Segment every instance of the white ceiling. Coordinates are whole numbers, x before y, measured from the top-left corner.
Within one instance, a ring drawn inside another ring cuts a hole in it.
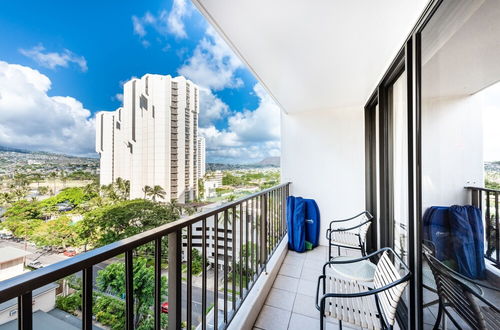
[[[362,106],[366,101],[408,35],[429,0],[250,0],[192,0],[195,4],[254,73],[257,78],[286,112],[291,113],[303,111],[324,110],[347,106]]]

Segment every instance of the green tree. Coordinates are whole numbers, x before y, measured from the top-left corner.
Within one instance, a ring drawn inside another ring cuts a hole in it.
[[[172,210],[164,205],[147,200],[139,199],[121,202],[96,209],[86,214],[82,221],[82,226],[80,234],[84,242],[91,244],[95,247],[102,246],[156,227],[175,220],[179,218],[178,214],[172,212]]]
[[[134,303],[134,325],[137,329],[143,323],[152,318],[153,314],[151,308],[154,304],[154,284],[155,276],[154,267],[147,265],[147,260],[139,257],[134,259],[133,268],[133,279],[134,287],[133,291]],[[125,264],[121,262],[112,264],[97,273],[96,283],[99,290],[106,292],[123,299],[126,293],[125,286]],[[162,300],[166,297],[167,291],[167,287],[166,278],[162,276],[161,281],[161,286]]]
[[[151,199],[155,202],[157,197],[164,199],[166,194],[165,190],[160,186],[158,185],[156,185],[149,191],[148,195],[153,198]]]
[[[142,190],[144,194],[144,198],[145,200],[147,196],[149,196],[152,190],[153,189],[149,186],[147,185],[143,187]]]
[[[234,186],[238,186],[243,184],[244,183],[242,179],[239,177],[234,175],[229,172],[225,172],[222,179],[222,183],[223,185]]]

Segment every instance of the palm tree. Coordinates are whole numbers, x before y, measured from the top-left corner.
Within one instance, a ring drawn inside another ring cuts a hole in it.
[[[143,187],[142,190],[144,193],[144,199],[146,199],[146,196],[149,196],[151,191],[152,191],[152,188],[149,186],[147,185]]]
[[[149,192],[149,196],[151,196],[153,201],[156,201],[156,198],[159,197],[163,199],[165,198],[166,193],[164,189],[160,186],[159,185],[155,185]]]
[[[117,189],[121,199],[125,200],[129,198],[130,192],[130,182],[129,180],[125,180],[120,177],[118,177],[115,183]]]

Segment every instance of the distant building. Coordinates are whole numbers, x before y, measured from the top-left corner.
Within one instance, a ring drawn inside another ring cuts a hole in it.
[[[118,178],[130,180],[130,198],[144,198],[143,187],[160,185],[166,192],[166,201],[175,199],[182,203],[188,202],[197,198],[197,182],[199,177],[198,136],[199,90],[195,84],[181,76],[174,78],[168,76],[147,74],[139,79],[132,79],[124,84],[123,107],[111,112],[101,112],[96,115],[96,150],[100,155],[100,183],[104,185],[112,183]]]
[[[32,254],[23,250],[12,247],[2,247],[0,250],[0,281],[22,274],[24,271],[24,260],[27,255]]]
[[[202,178],[205,176],[206,172],[206,145],[205,138],[203,137],[198,137],[198,142],[197,140],[198,146],[198,178]]]

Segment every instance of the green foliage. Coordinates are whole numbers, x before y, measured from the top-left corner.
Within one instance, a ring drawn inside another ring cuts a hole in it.
[[[102,207],[87,213],[82,221],[82,225],[80,235],[83,241],[98,247],[120,240],[178,219],[179,215],[170,208],[164,205],[147,200],[139,199],[119,202],[115,204]]]
[[[56,306],[57,308],[67,312],[75,315],[77,310],[81,310],[81,304],[82,300],[81,295],[81,291],[76,291],[76,292],[66,296],[60,296],[56,298]]]
[[[134,259],[133,270],[133,278],[134,288],[133,292],[134,300],[134,313],[135,317],[134,322],[136,327],[139,327],[143,322],[147,322],[152,316],[152,311],[150,307],[154,305],[154,282],[155,278],[154,267],[148,266],[145,258],[138,257]],[[108,292],[117,297],[125,297],[125,263],[114,263],[99,272],[96,281],[97,286],[100,291]],[[162,276],[161,283],[162,300],[165,298],[167,289],[166,278]]]
[[[485,179],[485,187],[489,189],[500,190],[500,183],[487,179]]]
[[[40,202],[40,206],[44,208],[51,209],[58,204],[63,202],[67,202],[74,206],[77,206],[89,200],[95,196],[86,194],[83,188],[77,187],[73,187],[71,188],[65,188],[59,193],[55,196],[51,197]]]
[[[52,220],[41,223],[37,230],[29,238],[38,246],[44,246],[61,247],[65,248],[71,246],[80,246],[80,238],[76,229],[77,229],[78,225],[73,224],[70,218],[64,215]]]
[[[225,172],[222,179],[222,184],[224,185],[237,186],[245,184],[241,177],[236,176],[232,174],[229,172]]]
[[[203,269],[202,258],[199,251],[196,249],[192,249],[192,273],[195,275],[197,275],[201,273]]]
[[[105,295],[106,294],[95,293],[94,296],[93,313],[95,316],[97,321],[103,324],[108,326],[114,330],[125,329],[125,302],[122,300]]]

